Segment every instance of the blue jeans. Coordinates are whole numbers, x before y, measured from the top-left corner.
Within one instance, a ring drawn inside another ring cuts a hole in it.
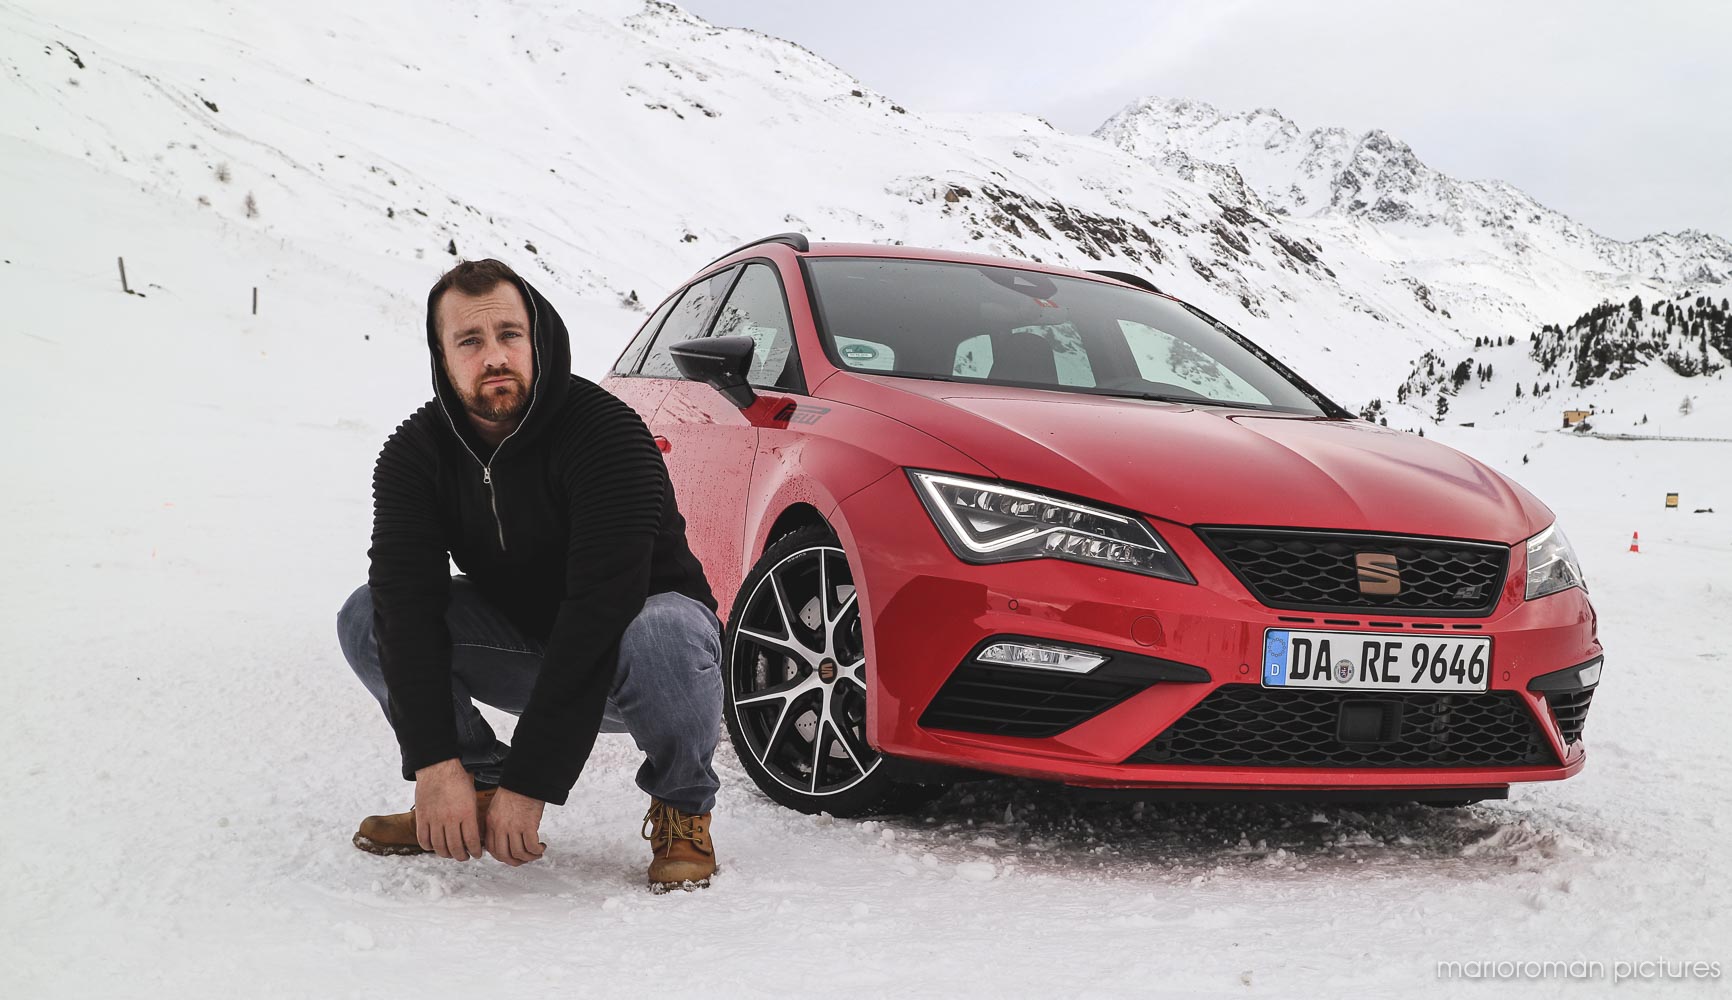
[[[647,757],[636,778],[640,789],[683,812],[703,814],[712,810],[720,783],[711,763],[719,739],[721,715],[720,622],[705,605],[680,593],[652,594],[620,638],[618,668],[605,711],[601,732],[628,732]],[[462,575],[452,578],[446,620],[452,642],[452,671],[460,760],[481,785],[497,784],[509,747],[499,739],[473,702],[479,701],[518,716],[526,707],[542,664],[544,644],[523,634],[499,611],[483,599],[476,586]],[[340,645],[351,668],[383,709],[389,702],[376,639],[370,587],[362,585],[345,601],[337,620]]]

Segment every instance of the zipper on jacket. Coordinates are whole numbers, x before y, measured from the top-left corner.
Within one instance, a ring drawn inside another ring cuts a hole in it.
[[[496,489],[491,477],[491,464],[503,447],[527,421],[537,399],[536,393],[542,376],[543,359],[539,357],[538,347],[532,339],[532,357],[535,364],[535,375],[531,386],[532,397],[530,405],[517,427],[496,446],[488,461],[483,462],[458,430],[443,397],[436,390],[436,397],[455,436],[481,468],[483,473],[483,483],[488,488],[490,507],[496,526],[498,539],[501,551],[507,551],[502,521],[498,511]],[[520,288],[531,313],[531,328],[532,338],[539,334],[538,308],[528,290]],[[436,370],[439,362],[436,357],[433,362],[437,375],[444,376]]]
[[[483,465],[483,482],[488,488],[491,509],[496,523],[500,547],[502,552],[506,550],[506,546],[502,522],[498,512],[495,488],[491,478],[490,465]]]

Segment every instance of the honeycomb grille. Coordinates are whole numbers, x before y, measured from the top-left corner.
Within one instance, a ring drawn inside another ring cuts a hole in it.
[[[1565,744],[1574,743],[1582,738],[1586,718],[1594,691],[1590,689],[1571,692],[1547,692],[1546,698],[1556,720]]]
[[[1148,687],[1152,681],[1108,680],[1040,670],[996,667],[970,662],[959,668],[939,691],[919,721],[921,726],[986,734],[1025,737],[1050,737],[1078,725]]]
[[[1452,767],[1540,765],[1557,762],[1535,718],[1512,692],[1468,694],[1301,691],[1270,691],[1252,684],[1220,686],[1125,763],[1311,767]],[[1348,703],[1381,715],[1380,731],[1369,741],[1343,741],[1342,708]]]
[[[1489,614],[1495,607],[1506,571],[1509,552],[1508,546],[1418,537],[1264,529],[1209,528],[1197,532],[1261,603],[1272,608],[1318,611],[1410,613],[1467,616]],[[1393,556],[1400,586],[1394,594],[1362,593],[1360,553]]]

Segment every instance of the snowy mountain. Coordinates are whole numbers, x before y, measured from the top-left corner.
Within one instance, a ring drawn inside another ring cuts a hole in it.
[[[1732,391],[1723,378],[1732,361],[1732,308],[1727,299],[1688,293],[1666,300],[1601,303],[1564,328],[1550,323],[1524,337],[1493,338],[1451,353],[1426,352],[1393,395],[1393,407],[1380,398],[1367,405],[1364,415],[1383,420],[1401,405],[1436,422],[1488,424],[1539,429],[1562,427],[1562,411],[1591,411],[1580,431],[1648,436],[1732,438]]]
[[[1475,264],[1402,259],[1377,232],[1344,238],[1330,220],[1298,215],[1261,195],[1226,189],[1219,169],[1150,161],[1092,137],[1065,134],[1030,116],[927,114],[903,107],[798,45],[746,30],[721,29],[657,0],[380,2],[361,15],[329,0],[283,8],[149,0],[119,8],[89,0],[0,7],[1,129],[12,157],[83,163],[126,182],[154,204],[195,207],[232,232],[251,232],[324,261],[331,282],[363,282],[390,316],[455,257],[502,256],[550,288],[616,314],[579,338],[578,370],[597,373],[612,359],[642,311],[695,268],[744,239],[793,228],[819,238],[963,247],[1063,263],[1140,271],[1247,332],[1349,405],[1365,403],[1369,387],[1395,383],[1421,352],[1530,329],[1609,295],[1657,294],[1677,271],[1724,272],[1720,243],[1681,238],[1648,249],[1663,265],[1579,272],[1584,252],[1517,272],[1494,254]],[[151,251],[133,235],[101,231],[89,240],[147,270]],[[32,233],[15,254],[29,260]]]
[[[1448,234],[1460,242],[1454,252],[1502,252],[1505,260],[1534,266],[1546,257],[1615,279],[1641,278],[1669,284],[1724,282],[1732,278],[1732,242],[1696,231],[1651,236],[1632,242],[1614,241],[1543,205],[1512,185],[1499,181],[1460,181],[1422,162],[1408,144],[1377,128],[1358,134],[1336,127],[1304,130],[1272,108],[1228,116],[1205,102],[1151,98],[1130,104],[1096,130],[1095,135],[1145,159],[1183,163],[1187,160],[1222,166],[1237,174],[1265,209],[1284,216],[1365,223],[1409,250],[1423,249],[1419,236]]]
[[[1152,98],[1130,104],[1094,133],[1157,167],[1206,183],[1223,200],[1280,218],[1284,227],[1305,237],[1328,257],[1361,254],[1435,309],[1439,325],[1457,330],[1469,342],[1523,334],[1546,323],[1558,323],[1599,301],[1677,295],[1686,287],[1711,288],[1732,279],[1732,242],[1697,231],[1658,235],[1627,243],[1606,238],[1501,181],[1461,181],[1427,166],[1407,144],[1377,129],[1357,134],[1341,128],[1303,129],[1271,108],[1229,115],[1203,102]]]

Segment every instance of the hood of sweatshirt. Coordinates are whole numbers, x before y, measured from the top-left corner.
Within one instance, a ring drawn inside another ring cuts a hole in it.
[[[429,293],[426,315],[426,329],[433,387],[438,401],[447,416],[447,426],[480,462],[488,465],[497,458],[526,446],[535,439],[557,410],[570,384],[571,352],[568,331],[556,310],[531,284],[519,277],[516,284],[523,297],[530,319],[533,366],[529,401],[524,417],[516,430],[496,450],[481,440],[469,418],[459,394],[449,381],[440,358],[433,294]]]

